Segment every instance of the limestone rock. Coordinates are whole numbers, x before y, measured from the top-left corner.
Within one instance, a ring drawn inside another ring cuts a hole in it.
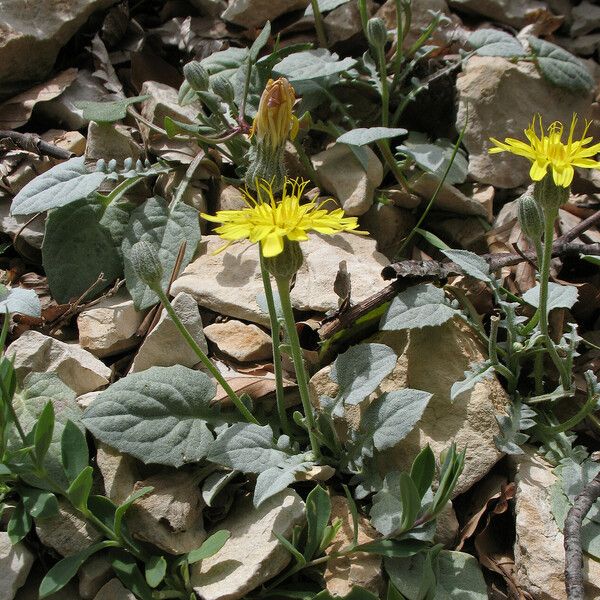
[[[525,62],[513,63],[501,57],[485,57],[473,56],[467,62],[462,74],[457,80],[458,111],[457,116],[457,128],[462,129],[468,112],[468,122],[463,141],[469,155],[469,173],[476,181],[493,185],[500,188],[515,188],[529,181],[529,160],[507,153],[489,155],[488,150],[492,145],[488,138],[493,137],[502,140],[506,137],[525,139],[522,131],[529,126],[535,113],[540,112],[546,126],[556,120],[569,124],[574,111],[582,120],[590,116],[592,94],[574,93],[551,84],[539,74],[533,64]]]
[[[534,16],[536,10],[547,8],[547,3],[534,0],[448,0],[451,7],[468,13],[480,15],[499,22],[519,28],[525,26],[528,22],[528,16]]]
[[[266,360],[272,357],[272,345],[270,336],[257,326],[252,324],[248,325],[236,320],[230,320],[225,322],[211,324],[204,329],[206,337],[217,346],[222,353],[240,362],[246,362]]]
[[[320,184],[324,186],[324,191],[333,194],[348,216],[358,216],[364,214],[372,206],[375,189],[381,184],[383,178],[383,167],[374,152],[369,147],[363,147],[367,154],[367,172],[346,144],[335,144],[312,157],[314,167],[318,173]]]
[[[104,299],[90,308],[81,312],[77,319],[80,346],[99,357],[114,355],[134,347],[138,341],[135,334],[143,320],[145,313],[136,311],[133,301],[126,290],[120,290],[116,295]]]
[[[274,532],[289,539],[294,527],[304,521],[305,508],[304,503],[295,491],[287,489],[261,503],[260,508],[254,508],[251,496],[240,499],[232,508],[228,517],[219,524],[218,528],[231,531],[231,536],[220,551],[213,556],[191,566],[191,582],[196,593],[205,600],[237,600],[243,598],[246,593],[256,588],[279,573],[287,566],[291,559],[289,552],[278,542]]]
[[[324,24],[328,45],[332,46],[338,43],[350,40],[358,34],[362,34],[362,25],[357,3],[353,2],[349,2],[336,7],[324,16]],[[375,6],[372,0],[367,0],[367,11],[369,16],[375,12]]]
[[[143,149],[133,138],[130,128],[119,124],[98,123],[91,121],[88,127],[88,134],[86,148],[86,161],[95,162],[100,159],[108,161],[112,159],[116,159],[118,167],[122,167],[124,160],[131,157],[135,160],[143,157]]]
[[[85,394],[81,395],[76,398],[77,405],[84,411],[95,399],[99,395],[101,391],[99,390],[97,391],[89,392]]]
[[[126,588],[123,585],[117,578],[113,578],[104,585],[102,587],[93,600],[135,600],[136,596]]]
[[[90,600],[94,598],[105,584],[111,579],[114,574],[111,563],[106,554],[100,553],[96,553],[85,562],[80,568],[78,572],[79,585],[78,588],[79,594],[83,600]]]
[[[360,552],[349,556],[336,557],[328,561],[324,576],[328,592],[334,597],[344,597],[348,595],[354,586],[360,586],[380,597],[384,585],[382,567],[382,561],[379,555]],[[342,525],[327,550],[328,553],[336,552],[352,543],[353,537],[352,517],[345,497],[334,495],[331,499],[332,507],[331,520],[338,518],[342,520]],[[358,527],[358,544],[364,544],[374,540],[380,536],[365,517],[359,514]]]
[[[13,546],[6,532],[0,532],[0,573],[3,575],[0,578],[0,600],[12,600],[20,587],[24,585],[27,580],[29,572],[35,559],[33,554],[21,541]]]
[[[59,51],[95,11],[103,9],[115,3],[115,0],[51,0],[40,2],[24,2],[20,0],[7,0],[2,3],[2,11],[0,17],[0,83],[4,84],[28,81],[39,81],[48,75],[53,66]]]
[[[117,450],[100,442],[97,442],[97,450],[96,461],[103,478],[105,495],[115,504],[121,504],[131,493],[137,481],[141,479],[138,468],[138,463],[132,456],[120,454]]]
[[[263,291],[257,245],[241,242],[216,255],[212,254],[225,243],[220,237],[204,236],[198,256],[172,285],[172,293],[184,291],[192,295],[201,306],[218,313],[264,325],[268,325],[268,315],[261,310],[256,299]],[[382,268],[390,262],[375,249],[376,241],[368,237],[345,233],[332,236],[309,235],[309,240],[301,245],[304,256],[304,262],[297,275],[296,282],[291,294],[294,307],[300,310],[324,312],[338,308],[338,298],[334,292],[333,287],[340,261],[345,260],[351,277],[353,301],[359,302],[386,285],[380,275]]]
[[[134,503],[128,515],[128,527],[133,536],[156,546],[167,552],[177,555],[186,553],[199,547],[206,538],[206,533],[203,526],[202,510],[204,505],[200,490],[191,473],[187,471],[173,471],[155,475],[136,483],[134,490],[150,485],[154,490]]]
[[[7,234],[14,239],[17,234],[30,246],[37,249],[41,249],[44,237],[45,221],[42,217],[31,221],[31,215],[10,215],[10,202],[6,199],[0,197],[0,231]],[[24,226],[28,221],[32,222],[28,225]]]
[[[53,372],[78,395],[97,390],[107,385],[111,376],[111,370],[93,355],[76,344],[69,344],[45,335],[33,330],[29,330],[24,333],[7,348],[7,356],[15,356],[15,367],[19,381],[23,381],[24,377],[32,372]]]
[[[170,366],[178,364],[191,367],[200,362],[164,309],[163,310],[159,322],[148,334],[139,349],[135,357],[130,372],[139,372],[154,366]],[[197,303],[189,293],[177,293],[172,303],[175,311],[192,336],[204,351],[208,351]]]
[[[70,556],[101,540],[102,536],[92,525],[80,518],[74,509],[65,500],[59,500],[59,513],[53,517],[35,519],[36,529],[37,534],[43,544],[52,548],[62,556]]]
[[[360,218],[361,230],[368,231],[373,238],[377,241],[377,250],[386,256],[388,259],[393,260],[397,251],[405,238],[411,231],[415,225],[416,220],[412,212],[391,204],[376,203]]]
[[[446,549],[454,549],[456,546],[456,542],[459,531],[459,523],[451,501],[449,501],[439,514],[436,520],[436,525],[433,542],[443,544]]]
[[[572,9],[572,16],[573,20],[570,31],[571,37],[575,38],[586,34],[596,29],[600,29],[600,6],[596,3],[592,3],[587,0],[585,0]]]
[[[511,457],[516,467],[515,481],[517,485],[515,501],[516,527],[516,540],[514,548],[517,584],[537,600],[562,600],[566,597],[564,577],[564,538],[552,516],[550,490],[556,479],[551,466],[535,453],[534,448],[527,448],[525,454]],[[585,596],[590,598],[600,598],[600,564],[584,556],[584,575],[587,582]]]
[[[216,210],[238,210],[247,207],[247,206],[243,198],[243,195],[239,189],[231,185],[226,185],[221,191],[217,203]]]
[[[450,389],[453,383],[462,379],[469,364],[483,359],[482,350],[478,341],[466,327],[452,321],[440,326],[406,331],[387,331],[376,334],[370,341],[386,344],[398,354],[397,366],[383,381],[373,398],[383,392],[407,388],[426,391],[433,394],[422,418],[410,434],[396,447],[379,456],[379,464],[383,473],[393,470],[408,471],[416,455],[426,444],[430,445],[436,457],[454,441],[460,449],[467,448],[465,467],[453,494],[459,495],[485,475],[501,456],[494,444],[493,437],[500,432],[494,415],[503,411],[508,399],[498,380],[485,380],[475,385],[473,389],[462,394],[452,403],[450,399]],[[312,377],[310,385],[313,402],[318,406],[318,398],[323,395],[335,396],[338,386],[328,377],[331,367],[327,366]],[[356,410],[347,414],[341,430],[341,435],[346,427],[357,427],[361,415]]]
[[[311,0],[231,0],[228,7],[221,15],[221,19],[248,29],[257,28],[262,28],[268,20],[272,21],[283,14],[294,11],[304,9],[308,6]]]

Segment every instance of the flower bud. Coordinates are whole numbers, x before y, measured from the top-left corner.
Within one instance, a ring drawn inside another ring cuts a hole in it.
[[[199,61],[192,61],[183,66],[184,77],[195,91],[204,91],[208,89],[209,83],[209,74]]]
[[[234,89],[229,79],[220,75],[213,78],[211,85],[213,92],[222,99],[225,103],[230,105],[234,102],[234,98],[235,94]]]
[[[130,259],[134,271],[137,276],[152,289],[160,287],[163,273],[163,269],[157,252],[151,244],[145,241],[139,241],[133,245],[130,255]]]
[[[548,174],[541,180],[535,182],[534,189],[534,198],[541,206],[545,213],[551,214],[568,201],[570,192],[568,187],[559,186],[554,183],[552,174]]]
[[[367,23],[367,37],[370,44],[376,48],[383,48],[387,41],[387,29],[384,22],[381,18],[373,17]]]
[[[284,239],[284,250],[277,255],[272,257],[265,257],[264,262],[266,270],[276,279],[283,279],[290,280],[295,273],[300,269],[303,261],[303,256],[299,242]]]
[[[532,196],[526,195],[520,198],[518,202],[518,221],[524,234],[534,241],[541,240],[544,230],[544,216],[541,208],[538,202]]]

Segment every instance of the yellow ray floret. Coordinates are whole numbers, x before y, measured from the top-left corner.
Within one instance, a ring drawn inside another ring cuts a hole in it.
[[[578,116],[574,114],[572,120],[567,141],[563,143],[563,124],[559,122],[554,122],[550,125],[545,134],[540,114],[535,116],[531,124],[524,132],[528,142],[523,141],[512,138],[507,138],[502,142],[490,137],[495,146],[488,151],[492,153],[508,152],[529,159],[532,163],[529,175],[534,182],[543,179],[550,166],[554,183],[558,186],[568,188],[573,180],[574,172],[574,167],[600,169],[600,163],[592,158],[600,151],[600,142],[589,146],[592,141],[592,137],[586,137],[590,124],[587,120],[580,140],[573,139]],[[539,124],[539,136],[536,130]]]
[[[324,234],[336,234],[344,231],[362,234],[367,232],[357,231],[358,224],[356,217],[346,217],[341,208],[330,211],[318,207],[315,202],[299,203],[308,181],[292,180],[286,178],[281,199],[276,201],[271,186],[265,180],[259,184],[256,199],[246,192],[245,197],[248,207],[238,210],[230,210],[218,211],[215,216],[204,214],[200,215],[206,220],[222,224],[214,230],[222,238],[230,243],[247,238],[251,243],[260,243],[263,256],[267,258],[276,256],[283,251],[285,239],[301,242],[307,240],[309,230]]]

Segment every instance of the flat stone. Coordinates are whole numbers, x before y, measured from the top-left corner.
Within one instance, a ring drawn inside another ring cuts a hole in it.
[[[132,158],[136,161],[144,156],[143,148],[134,140],[131,128],[120,124],[102,123],[97,123],[93,121],[89,123],[86,148],[86,160],[90,162],[95,162],[100,159],[108,161],[112,159],[116,159],[118,167],[122,167],[125,159]]]
[[[547,8],[547,3],[533,0],[449,0],[449,3],[452,8],[486,17],[492,20],[519,28],[528,24],[530,17],[534,16],[536,11]]]
[[[133,301],[127,291],[122,289],[115,295],[104,299],[90,308],[83,311],[77,316],[77,324],[79,331],[79,342],[82,347],[98,357],[110,356],[127,350],[133,347],[139,342],[135,334],[144,319],[146,312],[136,311]]]
[[[206,235],[200,244],[198,257],[187,267],[171,287],[174,294],[184,291],[192,295],[200,306],[218,313],[268,326],[268,315],[262,311],[257,302],[257,297],[263,293],[257,245],[244,241],[233,245],[219,254],[213,254],[226,243],[218,236]],[[331,236],[310,235],[309,240],[301,245],[305,260],[296,277],[296,282],[291,294],[294,307],[300,310],[324,312],[338,308],[338,298],[333,289],[340,261],[346,261],[351,280],[353,301],[358,302],[369,296],[376,290],[386,285],[379,273],[390,262],[376,250],[376,242],[372,238],[346,233]]]
[[[230,320],[225,322],[212,324],[203,329],[207,339],[216,345],[220,352],[231,358],[241,362],[248,362],[272,359],[272,344],[270,336],[254,324],[245,324],[236,320]]]
[[[587,0],[584,0],[572,9],[571,14],[573,20],[570,29],[571,37],[575,38],[589,33],[596,29],[600,29],[600,6],[596,3],[592,3]]]
[[[505,410],[508,399],[500,383],[495,379],[477,383],[471,390],[460,395],[454,402],[450,402],[450,389],[455,382],[463,379],[470,363],[483,360],[483,352],[479,342],[466,326],[451,321],[441,326],[406,331],[382,331],[368,341],[386,344],[394,350],[398,357],[396,367],[383,381],[372,397],[376,397],[382,393],[407,388],[426,391],[433,395],[420,421],[399,445],[379,456],[379,464],[382,474],[394,470],[409,471],[413,460],[423,447],[429,444],[436,457],[454,441],[459,449],[467,448],[464,470],[454,491],[454,496],[464,492],[485,475],[501,456],[492,439],[500,432],[494,415]],[[332,366],[327,366],[315,374],[309,382],[313,403],[318,406],[318,398],[323,395],[333,396],[337,395],[337,385],[328,377]],[[340,425],[341,436],[349,428],[357,428],[360,418],[359,409],[347,413]]]
[[[215,555],[191,566],[191,583],[196,593],[204,600],[238,600],[281,572],[290,563],[291,555],[278,541],[274,533],[289,539],[295,526],[304,523],[305,507],[303,501],[295,491],[287,489],[264,501],[257,509],[253,505],[251,497],[241,498],[232,508],[227,518],[218,524],[217,530],[225,529],[231,532],[230,538]]]
[[[388,259],[393,260],[397,251],[405,238],[412,230],[415,225],[416,220],[412,212],[406,209],[400,208],[392,204],[375,203],[360,219],[361,230],[368,231],[373,238],[377,241],[377,251],[385,255]]]
[[[550,494],[551,488],[556,479],[551,466],[535,453],[535,448],[525,448],[525,454],[510,457],[516,471],[515,481],[517,485],[515,501],[516,529],[516,538],[514,549],[516,572],[516,581],[523,591],[528,593],[537,600],[562,600],[566,598],[564,573],[564,538],[554,519],[551,508],[552,500]],[[584,576],[586,580],[586,598],[600,598],[600,564],[584,556]]]
[[[106,554],[100,553],[96,553],[85,562],[80,568],[78,572],[79,585],[78,588],[79,594],[83,600],[90,600],[94,598],[105,584],[113,577],[114,573],[111,563]]]
[[[529,175],[530,162],[523,158],[507,153],[489,155],[488,151],[493,145],[488,138],[493,137],[502,141],[506,137],[525,139],[523,131],[529,126],[535,113],[541,113],[545,126],[556,120],[563,122],[568,129],[574,111],[580,116],[580,128],[584,120],[590,116],[592,93],[573,92],[553,85],[540,75],[532,63],[524,62],[515,63],[500,57],[485,57],[473,56],[467,61],[462,74],[458,77],[456,85],[458,101],[457,130],[463,129],[468,111],[468,121],[463,142],[469,154],[469,175],[476,181],[500,188],[515,188],[530,182]]]
[[[360,586],[380,597],[384,586],[381,555],[359,552],[351,555],[333,558],[328,561],[324,576],[327,588],[330,594],[335,597],[346,597],[352,590],[353,586]],[[342,525],[328,548],[327,553],[337,552],[352,543],[353,535],[352,516],[350,512],[346,498],[341,496],[331,496],[332,507],[331,520],[341,519]],[[381,537],[365,517],[359,514],[358,523],[358,544],[364,544]]]
[[[43,80],[50,73],[59,51],[95,11],[104,9],[115,3],[115,0],[49,0],[42,2],[24,2],[20,0],[5,0],[2,4],[2,12],[0,18],[0,80],[1,84]]]
[[[358,216],[366,213],[373,203],[375,189],[380,185],[383,179],[383,166],[373,151],[367,147],[363,147],[367,155],[367,172],[346,144],[334,144],[325,150],[313,156],[312,161],[319,177],[319,183],[324,187],[324,191],[333,194],[343,208],[345,213],[350,216]]]
[[[101,540],[102,536],[91,524],[79,517],[78,513],[64,500],[59,500],[59,513],[55,516],[43,519],[35,519],[36,532],[42,544],[51,547],[62,556],[70,556]]]
[[[136,600],[136,596],[126,588],[123,585],[117,578],[113,578],[100,589],[94,599],[95,600]]]
[[[104,493],[111,501],[118,505],[124,502],[132,492],[137,481],[141,479],[139,471],[139,464],[133,457],[119,453],[116,449],[97,441],[97,448],[96,461],[98,468],[101,472],[104,485]]]
[[[186,366],[191,368],[201,361],[189,346],[171,319],[163,308],[159,322],[147,335],[136,355],[131,368],[131,372],[139,372],[154,366],[170,366],[178,364]],[[203,332],[202,321],[196,300],[189,294],[184,292],[175,293],[176,295],[172,302],[173,308],[194,339],[198,343],[205,353],[207,352],[207,343]]]
[[[14,545],[11,542],[6,532],[0,532],[0,573],[3,575],[0,578],[0,600],[12,600],[15,596],[18,589],[26,583],[31,568],[35,560],[33,553],[21,542]]]
[[[349,2],[341,5],[335,8],[325,15],[323,19],[328,45],[332,46],[338,43],[350,40],[355,36],[362,33],[362,26],[359,9],[357,3]],[[370,16],[375,12],[376,6],[372,0],[367,0],[366,5],[368,15]]]
[[[0,198],[0,231],[8,235],[13,239],[18,235],[30,246],[37,249],[41,249],[44,237],[45,222],[45,218],[37,218],[31,222],[31,215],[12,215],[10,212],[10,202],[4,198]]]
[[[93,355],[76,344],[69,344],[45,335],[33,330],[28,330],[9,346],[6,352],[9,357],[15,355],[15,367],[18,379],[22,382],[26,375],[33,372],[54,372],[69,387],[78,395],[97,390],[107,385],[111,376],[111,370]]]
[[[133,490],[148,486],[154,487],[153,491],[135,502],[128,514],[128,527],[132,535],[138,539],[150,543],[167,552],[175,555],[184,554],[199,547],[207,537],[203,524],[202,511],[205,505],[198,485],[190,471],[172,471],[155,475],[136,483]]]
[[[257,28],[262,28],[268,20],[272,21],[276,18],[286,13],[307,8],[311,0],[230,0],[228,8],[221,15],[221,19],[248,29]]]

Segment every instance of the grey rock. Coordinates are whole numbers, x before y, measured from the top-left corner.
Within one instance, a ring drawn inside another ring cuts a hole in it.
[[[106,555],[98,552],[88,559],[80,568],[78,572],[79,585],[78,588],[79,594],[83,600],[90,600],[94,598],[100,590],[112,577],[114,573],[111,563]]]
[[[119,453],[118,451],[107,445],[97,442],[97,450],[96,459],[97,465],[102,475],[105,495],[117,505],[123,503],[132,492],[137,481],[141,479],[138,467],[138,462],[130,456]]]
[[[536,10],[547,8],[547,3],[534,0],[449,0],[449,4],[452,8],[461,10],[468,13],[480,15],[488,18],[492,20],[519,28],[525,26],[528,22],[528,16],[533,14]]]
[[[245,324],[236,320],[231,320],[224,322],[211,324],[204,329],[205,336],[225,355],[240,362],[250,362],[270,359],[272,355],[272,345],[270,336],[254,324]]]
[[[573,21],[572,22],[570,31],[571,37],[575,38],[589,33],[596,29],[600,29],[600,6],[596,3],[592,3],[587,0],[585,0],[572,9],[571,13]]]
[[[34,562],[35,558],[32,552],[21,542],[14,545],[11,542],[6,532],[0,532],[0,575],[0,600],[13,600],[16,594],[18,589],[26,583],[31,568]]]
[[[86,160],[90,162],[95,162],[100,159],[108,161],[112,159],[116,160],[119,167],[122,167],[124,160],[128,158],[132,158],[136,160],[144,156],[143,148],[134,140],[130,127],[118,124],[98,123],[94,121],[89,123],[86,148]]]
[[[368,231],[373,238],[377,241],[377,251],[385,255],[388,259],[393,260],[397,251],[405,238],[412,230],[415,225],[416,220],[411,211],[389,204],[376,203],[360,218],[361,230]]]
[[[131,591],[127,590],[117,578],[113,578],[104,585],[102,587],[98,592],[94,599],[95,600],[135,600],[136,596]]]
[[[192,367],[201,361],[187,343],[164,309],[156,326],[147,335],[133,361],[131,372],[139,372],[154,366],[170,366],[178,364]],[[206,354],[207,345],[203,330],[202,321],[196,300],[189,293],[181,292],[176,295],[172,302],[173,308],[194,339]]]
[[[305,506],[299,495],[293,490],[287,489],[261,503],[259,509],[253,506],[251,497],[242,498],[231,509],[229,516],[220,523],[218,529],[229,530],[232,534],[221,550],[214,555],[191,567],[191,582],[196,593],[205,600],[237,600],[243,598],[247,592],[251,591],[278,574],[287,566],[291,559],[291,554],[278,542],[274,532],[289,539],[295,526],[304,522]]]
[[[14,363],[18,379],[22,381],[30,372],[54,372],[69,387],[78,395],[97,390],[107,385],[111,376],[111,370],[93,355],[76,344],[69,344],[45,335],[33,330],[29,330],[24,333],[8,347],[6,352],[9,357],[14,355]]]
[[[230,0],[228,8],[221,15],[221,19],[248,29],[263,27],[268,19],[272,21],[283,14],[297,10],[304,9],[308,6],[311,0]]]

